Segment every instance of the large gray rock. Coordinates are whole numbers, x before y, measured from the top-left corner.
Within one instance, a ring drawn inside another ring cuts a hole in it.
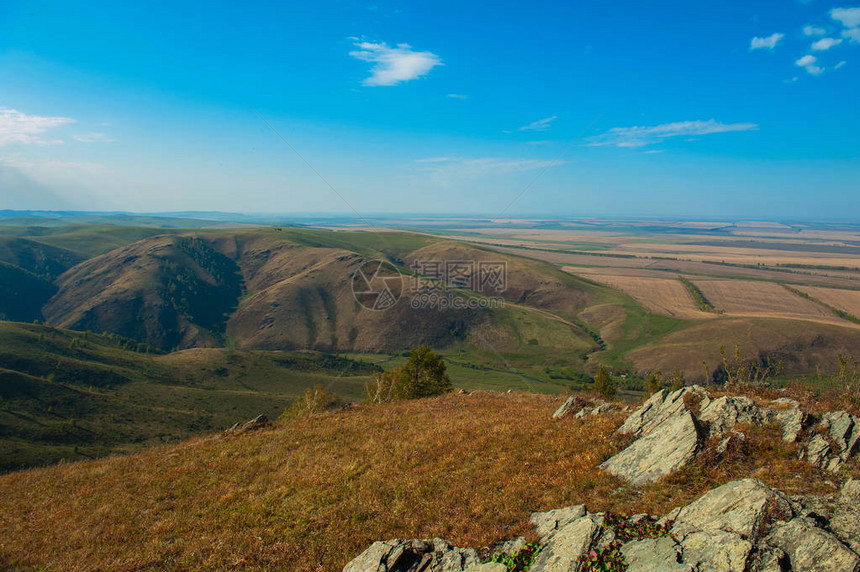
[[[782,438],[787,442],[796,442],[799,435],[806,425],[808,420],[808,415],[800,409],[800,405],[797,401],[786,398],[779,398],[771,402],[771,407],[772,417],[782,428]]]
[[[394,540],[374,542],[367,550],[351,561],[343,568],[343,572],[462,572],[473,569],[481,563],[475,550],[454,547],[445,540],[436,538],[429,540]]]
[[[752,543],[737,534],[720,530],[708,530],[688,534],[681,543],[683,563],[691,565],[698,572],[743,572],[747,571],[749,557],[753,547]]]
[[[810,462],[822,468],[835,472],[851,457],[855,455],[860,447],[860,420],[844,411],[824,413],[817,428],[819,432],[810,441],[802,455]]]
[[[592,544],[602,530],[602,518],[595,515],[587,515],[566,524],[550,535],[541,551],[530,569],[531,572],[577,572],[579,568],[579,558],[590,549]]]
[[[683,550],[677,542],[670,537],[654,539],[647,539],[625,543],[620,549],[628,566],[627,572],[694,572],[694,568],[689,564],[684,563],[682,559]]]
[[[619,433],[631,434],[637,437],[648,433],[667,419],[687,410],[684,396],[691,395],[700,400],[700,406],[706,406],[709,401],[707,394],[702,387],[695,385],[693,386],[685,387],[671,393],[667,390],[661,390],[652,395],[643,405],[629,416],[618,430]]]
[[[706,424],[709,436],[720,435],[729,429],[740,423],[755,425],[761,425],[765,423],[768,417],[767,412],[756,406],[752,399],[741,396],[723,396],[712,400],[705,406],[700,409],[698,420]]]
[[[531,513],[530,522],[535,528],[536,532],[542,543],[546,543],[549,537],[559,529],[572,522],[586,515],[587,511],[585,505],[576,505],[568,507],[542,512]]]
[[[860,555],[860,481],[851,479],[843,486],[838,497],[830,524],[831,531],[856,552]]]
[[[752,542],[757,540],[761,527],[765,520],[782,520],[790,518],[793,514],[791,504],[782,494],[769,488],[756,479],[746,479],[727,483],[710,491],[680,511],[672,528],[672,535],[681,540],[693,532],[717,530],[732,533]]]
[[[832,534],[818,527],[813,519],[806,517],[799,517],[788,522],[777,525],[767,537],[766,542],[783,550],[787,554],[792,572],[857,572],[860,568],[860,559],[856,553],[842,543]]]
[[[663,419],[659,425],[655,426],[625,449],[600,465],[603,470],[629,481],[634,485],[650,483],[677,470],[695,457],[700,445],[699,428],[692,414],[684,408],[669,417]]]

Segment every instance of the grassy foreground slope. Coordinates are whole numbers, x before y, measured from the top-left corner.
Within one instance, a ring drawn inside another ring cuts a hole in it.
[[[442,536],[457,544],[479,548],[529,531],[529,513],[584,502],[592,510],[663,513],[700,495],[704,490],[732,479],[753,476],[788,493],[832,493],[839,484],[797,458],[796,446],[783,443],[778,428],[747,429],[743,449],[720,460],[705,457],[660,483],[635,489],[593,468],[624,445],[611,437],[625,415],[620,412],[582,419],[550,419],[562,397],[520,393],[504,394],[477,392],[375,406],[354,406],[344,411],[294,419],[282,425],[240,435],[213,435],[126,456],[32,470],[0,476],[0,566],[61,570],[257,570],[272,569],[302,571],[337,570],[376,539]]]
[[[262,413],[276,417],[305,389],[320,383],[348,399],[358,399],[375,366],[315,352],[265,352],[218,349],[192,349],[170,354],[140,353],[147,348],[133,340],[10,322],[0,322],[0,471],[64,460],[77,460],[130,450],[224,428]]]

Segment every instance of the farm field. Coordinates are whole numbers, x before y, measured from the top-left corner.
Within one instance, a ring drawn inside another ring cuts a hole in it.
[[[697,278],[693,281],[705,297],[718,311],[722,311],[728,316],[756,316],[770,318],[804,319],[846,325],[846,322],[833,315],[827,308],[810,300],[801,297],[778,284],[767,282],[718,279],[701,279]]]
[[[715,318],[715,314],[701,311],[683,284],[676,278],[661,272],[631,269],[632,270],[618,269],[608,270],[601,268],[588,268],[564,266],[563,270],[607,285],[627,293],[651,312],[677,318],[697,320]]]
[[[797,289],[826,304],[856,317],[860,316],[860,291],[854,290],[846,290],[830,288],[812,287],[800,287]]]

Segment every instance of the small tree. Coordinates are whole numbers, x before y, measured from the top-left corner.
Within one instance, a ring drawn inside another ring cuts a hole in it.
[[[648,377],[646,381],[646,389],[649,394],[653,394],[659,391],[663,388],[663,380],[661,371],[658,369],[651,372]]]
[[[423,345],[415,348],[410,352],[408,362],[401,367],[389,372],[378,373],[374,375],[374,379],[366,385],[367,399],[369,403],[380,403],[402,399],[414,399],[438,395],[448,392],[453,389],[450,379],[446,372],[446,364],[429,346]]]
[[[595,377],[594,390],[607,400],[613,400],[617,394],[617,387],[615,383],[611,378],[605,367],[601,365],[598,369],[597,373]]]

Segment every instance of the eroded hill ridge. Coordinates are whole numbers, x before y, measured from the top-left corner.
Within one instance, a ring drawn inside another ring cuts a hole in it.
[[[858,572],[860,561],[860,481],[848,480],[836,498],[797,496],[790,498],[755,479],[749,478],[720,485],[693,502],[661,517],[641,513],[628,518],[606,513],[590,513],[582,504],[530,515],[540,544],[527,544],[524,536],[501,544],[480,555],[475,549],[455,547],[443,539],[378,541],[344,567],[343,572],[504,572],[512,569],[536,572],[582,572],[590,570],[626,570],[630,572],[695,571],[762,572],[811,571]],[[816,415],[802,409],[798,402],[783,398],[761,404],[746,396],[727,395],[713,396],[698,385],[673,391],[660,390],[629,416],[616,433],[634,438],[633,442],[599,467],[634,485],[648,484],[680,469],[709,447],[721,453],[744,439],[743,426],[778,425],[785,442],[797,443],[801,458],[833,473],[857,454],[860,443],[860,419],[842,410]],[[589,402],[573,395],[556,412],[553,417],[599,415],[617,406],[604,402]],[[525,549],[528,557],[518,559],[519,567],[509,567]]]

